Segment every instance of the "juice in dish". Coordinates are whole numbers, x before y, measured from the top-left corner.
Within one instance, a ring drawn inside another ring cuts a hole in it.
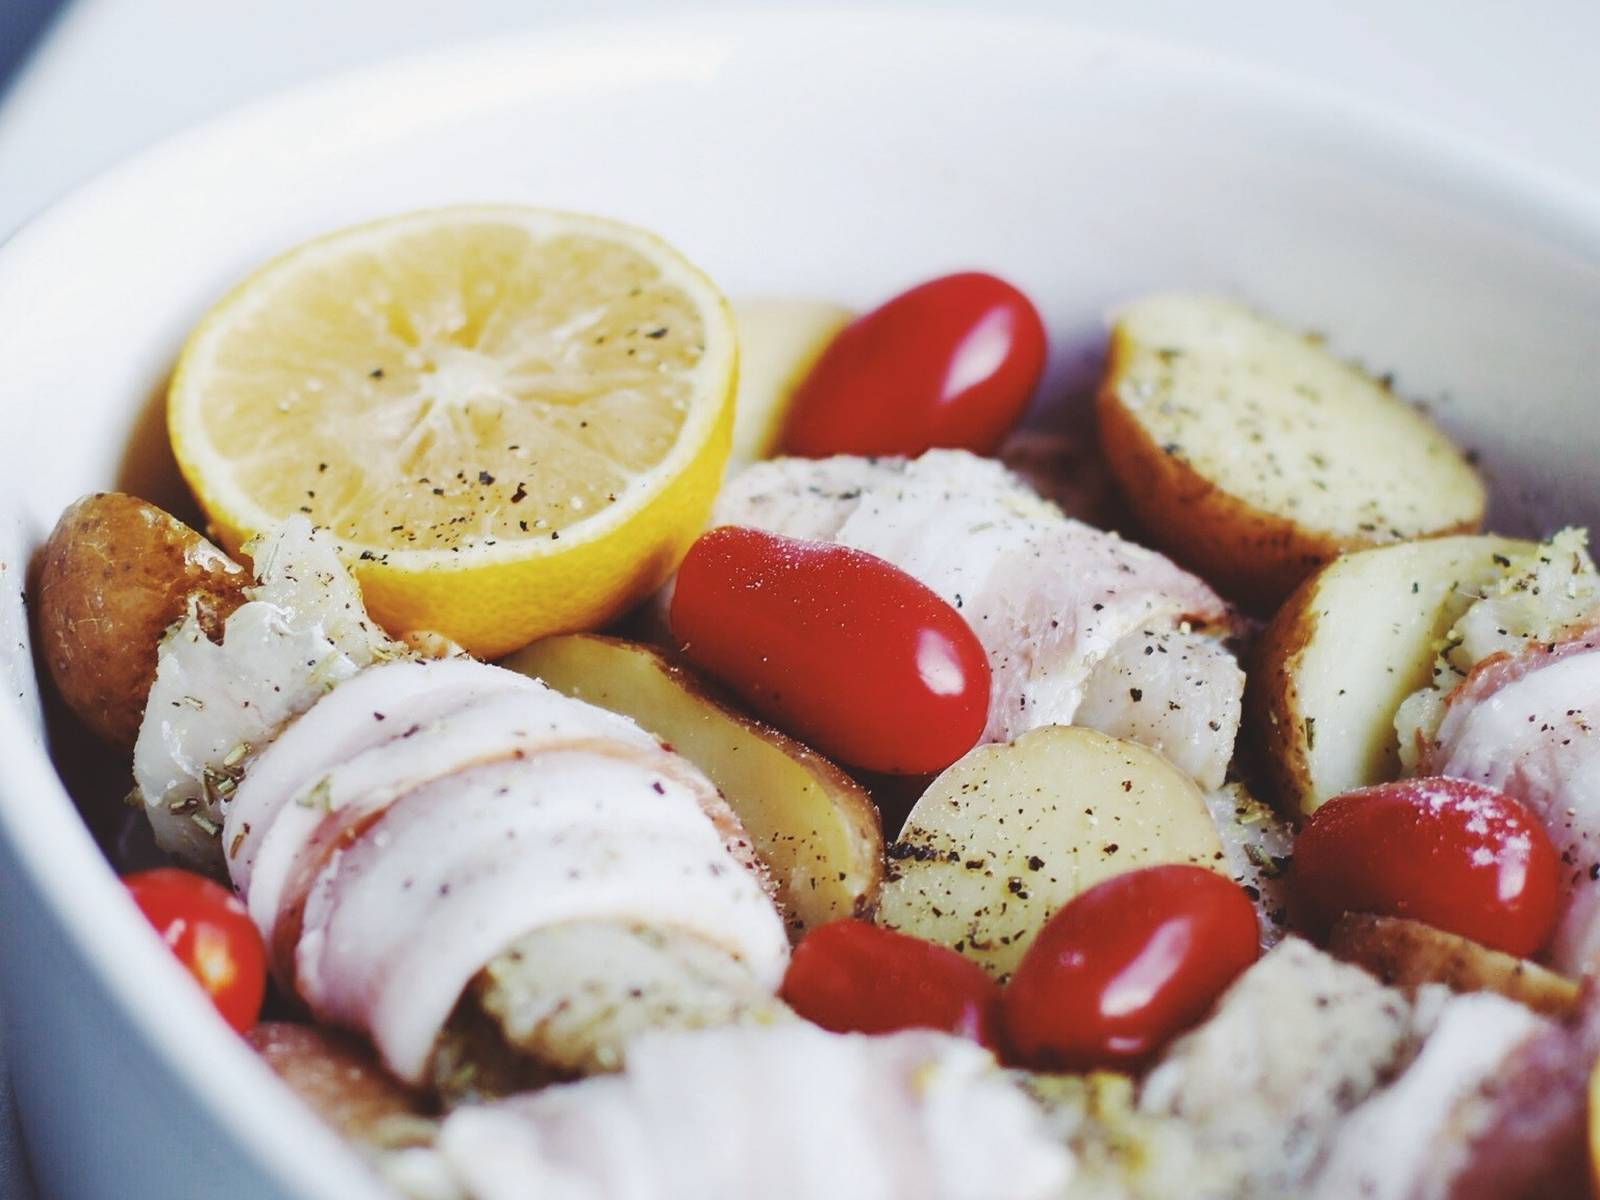
[[[1580,529],[1532,543],[1479,532],[1487,491],[1465,454],[1382,383],[1231,299],[1175,293],[1134,300],[1113,319],[1094,441],[1016,427],[1042,377],[1047,324],[1014,284],[979,271],[926,280],[857,317],[820,300],[730,304],[701,271],[653,234],[599,218],[503,205],[403,214],[294,247],[241,282],[199,323],[176,369],[167,413],[175,453],[211,538],[135,497],[101,493],[69,507],[45,547],[33,610],[59,697],[129,768],[138,813],[168,865],[128,878],[130,890],[219,1010],[399,1194],[507,1200],[560,1187],[585,1196],[1135,1197],[1567,1194],[1586,1178],[1585,1100],[1600,1041],[1586,988],[1600,938],[1600,796],[1589,793],[1600,583]]]

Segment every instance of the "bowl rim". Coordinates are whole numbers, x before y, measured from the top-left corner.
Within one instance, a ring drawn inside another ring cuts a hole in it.
[[[1235,88],[1400,163],[1408,161],[1441,189],[1458,185],[1510,220],[1533,225],[1600,265],[1600,196],[1550,171],[1490,150],[1477,141],[1355,95],[1204,49],[1176,46],[1144,36],[1088,30],[1051,16],[995,16],[917,7],[860,11],[832,7],[756,12],[719,10],[554,24],[337,71],[252,101],[169,136],[89,178],[27,220],[0,245],[0,291],[84,222],[146,178],[212,159],[223,144],[286,139],[334,110],[367,112],[397,91],[436,95],[453,86],[474,97],[463,111],[494,105],[498,97],[460,85],[514,64],[581,63],[626,47],[659,64],[675,54],[712,65],[753,46],[847,22],[852,35],[888,39],[967,32],[1053,40],[1065,48],[1103,50],[1170,73],[1175,71]],[[271,1183],[294,1193],[320,1196],[377,1196],[372,1176],[346,1144],[283,1090],[269,1085],[270,1070],[219,1022],[121,890],[30,725],[37,709],[8,699],[0,716],[0,833],[15,850],[25,885],[50,907],[83,959],[154,1053]],[[24,570],[0,574],[5,590],[26,588]],[[497,100],[531,102],[532,85]],[[33,676],[31,649],[15,655]],[[406,121],[395,117],[385,128],[401,132]]]

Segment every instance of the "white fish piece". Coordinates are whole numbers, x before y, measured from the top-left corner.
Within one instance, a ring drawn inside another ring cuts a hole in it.
[[[770,1029],[736,1027],[703,1032],[647,1035],[633,1045],[626,1072],[453,1113],[445,1122],[436,1150],[475,1200],[522,1200],[531,1180],[540,1180],[540,1195],[576,1200],[728,1200],[756,1195],[775,1200],[836,1196],[864,1200],[1053,1200],[1066,1194],[1074,1170],[1070,1152],[1052,1137],[1041,1114],[984,1051],[969,1042],[925,1030],[878,1037],[835,1034],[798,1022]]]
[[[893,486],[903,472],[905,459],[842,455],[821,459],[781,458],[754,463],[727,481],[717,498],[709,524],[713,526],[733,524],[764,529],[790,537],[831,542],[859,504],[865,490]]]
[[[221,644],[211,642],[192,613],[166,635],[159,650],[157,671],[134,750],[134,774],[159,846],[183,860],[207,870],[220,870],[223,857],[218,836],[230,793],[250,753],[269,742],[291,718],[306,710],[331,688],[377,660],[406,654],[368,618],[355,583],[338,559],[331,537],[296,516],[251,548],[259,583],[246,591],[250,599],[227,618]]]
[[[438,1033],[470,980],[494,957],[531,930],[571,920],[608,920],[683,927],[742,961],[765,988],[776,990],[788,959],[785,928],[760,879],[736,859],[701,806],[699,790],[681,781],[673,756],[610,743],[587,749],[566,749],[463,769],[403,795],[348,848],[336,853],[310,889],[295,957],[298,992],[320,1019],[367,1030],[388,1066],[408,1083],[422,1080]]]
[[[1197,1200],[1228,1195],[1234,1184],[1232,1165],[1203,1152],[1189,1126],[1174,1117],[1140,1112],[1136,1106],[1136,1079],[1104,1071],[1085,1075],[1016,1073],[1016,1078],[1042,1110],[1053,1134],[1072,1151],[1076,1166],[1066,1200]]]
[[[1287,868],[1292,857],[1294,830],[1272,808],[1251,796],[1242,784],[1232,783],[1206,793],[1206,805],[1218,830],[1227,874],[1243,888],[1257,910],[1261,949],[1268,950],[1284,938],[1288,921],[1289,890]]]
[[[1090,672],[1073,722],[1158,750],[1208,792],[1224,784],[1241,718],[1245,676],[1233,654],[1214,636],[1181,629],[1146,627],[1118,641]]]
[[[789,536],[828,540],[882,557],[925,584],[959,611],[985,647],[991,669],[991,703],[984,740],[1008,740],[1038,725],[1073,723],[1093,668],[1125,637],[1142,629],[1223,623],[1229,618],[1226,605],[1210,588],[1157,553],[1065,517],[998,463],[963,451],[935,450],[913,460],[840,457],[822,460],[781,459],[755,465],[734,478],[717,500],[712,523],[749,525]]]
[[[1324,1155],[1342,1117],[1373,1092],[1405,1061],[1415,1036],[1407,998],[1361,970],[1339,962],[1297,937],[1288,937],[1241,976],[1223,996],[1207,1022],[1172,1044],[1140,1088],[1140,1111],[1173,1117],[1188,1125],[1211,1164],[1232,1174],[1232,1184],[1219,1194],[1249,1200],[1293,1196]]]
[[[1418,1055],[1395,1082],[1367,1100],[1344,1120],[1307,1195],[1310,1200],[1341,1200],[1357,1196],[1374,1200],[1447,1200],[1454,1159],[1465,1154],[1478,1130],[1470,1118],[1474,1099],[1503,1081],[1502,1071],[1521,1047],[1553,1025],[1519,1004],[1491,992],[1430,998],[1439,1008]],[[1430,1001],[1420,1000],[1419,1011]]]

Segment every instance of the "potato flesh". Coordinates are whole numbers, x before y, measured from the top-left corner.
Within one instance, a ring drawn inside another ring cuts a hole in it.
[[[1195,472],[1253,508],[1292,519],[1299,526],[1365,545],[1471,526],[1481,519],[1485,498],[1482,483],[1454,445],[1431,422],[1361,370],[1335,357],[1316,342],[1227,301],[1205,296],[1160,295],[1137,302],[1119,315],[1115,333],[1118,349],[1115,395],[1167,452],[1186,459]]]
[[[472,996],[499,1027],[507,1043],[556,1072],[583,1074],[621,1069],[627,1045],[640,1034],[659,1029],[696,1029],[735,1023],[773,1024],[793,1017],[745,965],[724,950],[687,931],[610,921],[574,921],[534,931],[500,954],[473,982]]]
[[[1508,557],[1527,551],[1531,543],[1486,535],[1441,538],[1352,552],[1324,568],[1287,601],[1264,636],[1249,699],[1251,721],[1282,809],[1307,814],[1341,792],[1396,778],[1402,773],[1394,716],[1405,697],[1429,683],[1442,638],[1480,591],[1499,576]]]
[[[879,899],[879,924],[950,946],[1001,979],[1009,976],[1042,923],[1071,898],[1104,879],[1135,868],[1160,863],[1187,863],[1222,870],[1222,853],[1218,835],[1197,785],[1152,750],[1080,727],[1045,726],[1008,743],[979,746],[941,774],[911,811],[899,841],[890,848],[891,872]]]
[[[558,691],[628,716],[697,765],[724,794],[772,876],[791,928],[797,932],[833,919],[869,912],[883,874],[883,842],[877,812],[865,790],[825,759],[773,729],[735,711],[711,696],[698,678],[647,646],[581,633],[544,639],[511,656],[503,665],[539,678]]]

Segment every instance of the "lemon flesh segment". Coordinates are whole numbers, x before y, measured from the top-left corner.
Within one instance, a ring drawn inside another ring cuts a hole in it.
[[[535,209],[470,207],[408,214],[335,233],[292,250],[247,278],[206,316],[183,350],[169,398],[169,428],[181,469],[229,549],[297,512],[332,530],[361,582],[371,613],[393,632],[435,629],[482,656],[500,654],[548,633],[592,627],[612,618],[662,581],[703,525],[728,452],[737,361],[732,319],[724,298],[700,272],[654,235],[598,218]]]

